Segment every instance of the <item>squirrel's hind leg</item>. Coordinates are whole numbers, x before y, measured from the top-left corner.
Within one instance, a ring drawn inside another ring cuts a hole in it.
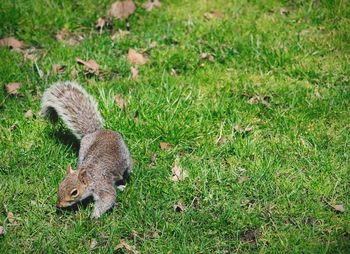
[[[114,206],[116,197],[116,192],[113,184],[106,184],[102,185],[101,189],[95,191],[97,191],[97,192],[93,194],[93,195],[95,202],[95,207],[93,213],[91,214],[91,218],[96,219],[100,217],[103,214]]]

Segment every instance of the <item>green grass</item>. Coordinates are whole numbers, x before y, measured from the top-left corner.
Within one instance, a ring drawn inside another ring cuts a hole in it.
[[[32,47],[40,49],[40,57],[36,63],[24,60],[21,53],[0,47],[0,85],[21,81],[20,96],[10,96],[0,88],[0,225],[6,229],[6,234],[0,237],[0,253],[112,253],[115,246],[123,239],[142,253],[346,253],[350,251],[350,165],[349,161],[350,141],[350,6],[348,1],[201,1],[162,1],[162,7],[149,13],[140,8],[142,1],[137,1],[137,11],[129,19],[130,35],[113,41],[107,29],[101,36],[95,28],[97,18],[106,14],[112,1],[89,0],[79,1],[61,0],[16,1],[4,0],[0,3],[0,37],[14,36]],[[97,99],[107,127],[123,133],[135,161],[134,172],[124,192],[118,192],[117,206],[98,221],[89,220],[93,203],[74,211],[58,212],[55,207],[57,186],[64,176],[66,164],[77,162],[76,149],[59,138],[68,131],[62,123],[54,125],[38,115],[42,92],[54,81],[72,79],[69,72],[74,68],[80,71],[76,79]],[[148,49],[152,42],[157,42],[156,48],[148,50],[150,62],[140,68],[139,80],[130,80],[130,66],[126,57],[129,48]],[[63,28],[84,35],[84,41],[72,47],[55,40],[55,34]],[[99,76],[86,76],[75,58],[96,60],[103,70]],[[178,183],[170,182],[171,168],[177,158],[190,177]],[[113,95],[123,93],[128,105],[121,111],[113,102]],[[249,103],[249,96],[271,96],[268,105]],[[203,14],[215,10],[225,14],[222,18],[207,20]],[[253,127],[251,132],[242,135],[233,128],[236,124]],[[56,76],[52,71],[52,64],[65,64],[67,70]],[[173,207],[179,200],[187,207],[183,213],[174,212]],[[214,56],[215,62],[200,59],[200,53],[210,52]],[[172,143],[172,150],[160,150],[159,141]],[[331,206],[342,203],[346,212],[338,214]],[[113,28],[125,30],[125,22],[115,20]],[[16,223],[10,223],[6,218],[9,211],[14,213]],[[246,241],[250,232],[258,233],[255,241]],[[24,118],[24,112],[33,109],[34,118]],[[95,250],[89,249],[92,238],[98,242]],[[223,144],[216,142],[221,135],[226,140]],[[288,16],[280,13],[281,8],[288,10]],[[175,69],[178,75],[172,77],[170,69]],[[249,176],[248,181],[240,182],[242,176]],[[154,153],[157,161],[149,162]]]

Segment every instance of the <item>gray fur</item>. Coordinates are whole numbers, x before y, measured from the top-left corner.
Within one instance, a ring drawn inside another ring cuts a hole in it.
[[[96,101],[89,95],[83,87],[72,81],[68,81],[64,82],[59,82],[55,83],[49,88],[45,92],[42,98],[41,114],[46,117],[50,112],[53,108],[61,118],[76,137],[80,139],[87,134],[92,133],[102,128],[103,124],[103,121],[98,109]]]
[[[115,182],[122,179],[125,172],[130,172],[132,169],[132,161],[130,153],[122,137],[118,132],[102,129],[102,119],[98,111],[96,102],[93,99],[81,86],[73,82],[67,82],[63,83],[56,83],[45,92],[42,101],[42,114],[47,115],[52,107],[77,137],[81,138],[77,170],[72,170],[70,166],[67,169],[67,174],[64,180],[60,184],[58,194],[58,207],[66,207],[76,203],[92,195],[95,202],[95,208],[91,216],[93,218],[98,218],[114,205],[116,197]]]

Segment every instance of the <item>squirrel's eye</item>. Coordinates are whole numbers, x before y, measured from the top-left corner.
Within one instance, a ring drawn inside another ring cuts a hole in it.
[[[71,196],[74,198],[78,196],[78,190],[77,189],[73,189],[71,192]]]

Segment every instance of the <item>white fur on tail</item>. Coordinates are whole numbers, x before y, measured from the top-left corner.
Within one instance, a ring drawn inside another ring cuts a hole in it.
[[[58,82],[54,84],[46,90],[42,98],[41,113],[43,116],[47,116],[52,109],[56,111],[58,115],[64,122],[76,137],[80,139],[86,135],[101,129],[103,125],[103,120],[98,110],[97,104],[93,97],[88,94],[84,88],[75,82],[68,81],[64,82]]]

